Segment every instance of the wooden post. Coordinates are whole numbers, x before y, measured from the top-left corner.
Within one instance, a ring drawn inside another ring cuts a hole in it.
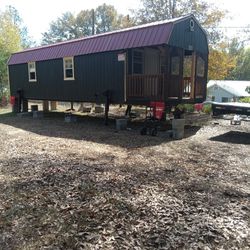
[[[23,90],[19,89],[17,91],[17,113],[20,113],[22,109],[22,104],[23,94]]]
[[[130,116],[131,112],[132,106],[131,104],[128,104],[127,107],[125,114],[125,116]]]
[[[56,101],[52,101],[50,102],[51,106],[51,111],[56,110],[57,110],[57,102]]]
[[[104,94],[106,98],[105,105],[105,125],[108,125],[108,117],[109,109],[111,98],[111,94],[110,90],[108,90],[103,93]]]
[[[105,106],[105,125],[108,125],[108,118],[109,106],[109,102],[106,101]]]
[[[73,111],[74,111],[74,102],[71,102],[71,106],[70,110]]]
[[[196,83],[195,85],[196,73],[196,54],[197,53],[193,52],[192,57],[192,66],[191,81],[191,91],[190,95],[191,99],[195,99],[195,89],[196,85],[195,87]]]
[[[49,110],[49,101],[45,100],[43,102],[43,110],[44,112],[48,112]]]
[[[12,108],[12,112],[14,113],[18,113],[19,112],[18,109],[18,97],[15,96],[14,106],[13,104]]]
[[[26,99],[22,99],[22,112],[28,112],[28,100]]]

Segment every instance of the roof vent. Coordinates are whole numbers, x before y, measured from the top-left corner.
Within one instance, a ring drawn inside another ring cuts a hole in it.
[[[190,21],[190,31],[194,31],[194,22],[192,18]]]

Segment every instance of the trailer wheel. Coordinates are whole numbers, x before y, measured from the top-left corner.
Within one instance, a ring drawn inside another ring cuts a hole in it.
[[[157,128],[154,128],[152,129],[150,134],[152,135],[150,136],[156,136],[157,134]]]
[[[147,133],[147,128],[145,127],[143,127],[140,132],[141,135],[146,135]]]

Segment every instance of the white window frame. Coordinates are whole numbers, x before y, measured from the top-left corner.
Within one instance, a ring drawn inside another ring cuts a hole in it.
[[[63,60],[63,66],[64,76],[64,80],[75,80],[74,75],[74,57],[64,57]],[[72,77],[67,77],[66,74],[66,70],[68,69],[72,69]],[[67,60],[71,60],[72,66],[72,68],[66,68],[66,62]]]
[[[28,72],[29,82],[36,82],[37,81],[36,66],[36,62],[28,62]],[[30,73],[35,73],[35,79],[31,79],[30,77]],[[31,68],[30,65],[31,65],[35,66]]]

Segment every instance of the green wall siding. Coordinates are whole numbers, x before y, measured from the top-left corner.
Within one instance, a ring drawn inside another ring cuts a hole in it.
[[[104,102],[105,98],[103,92],[110,89],[112,93],[112,102],[121,103],[124,101],[124,62],[118,62],[117,56],[118,52],[110,52],[108,53],[104,53],[80,56],[74,57],[75,80],[69,81],[65,81],[63,78],[63,59],[59,59],[53,60],[36,62],[37,82],[28,82],[28,68],[27,64],[13,65],[9,66],[11,89],[11,94],[15,96],[17,89],[22,89],[24,92],[24,96],[28,99],[54,100],[71,101],[100,102]]]
[[[195,20],[195,19],[189,18],[181,22],[175,24],[169,41],[168,45],[177,47],[182,48],[186,50],[191,50],[200,52],[204,54],[208,54],[208,47],[206,35],[203,30]],[[190,31],[190,20],[192,19],[194,22],[194,31]],[[190,49],[190,44],[193,48],[194,49]]]

